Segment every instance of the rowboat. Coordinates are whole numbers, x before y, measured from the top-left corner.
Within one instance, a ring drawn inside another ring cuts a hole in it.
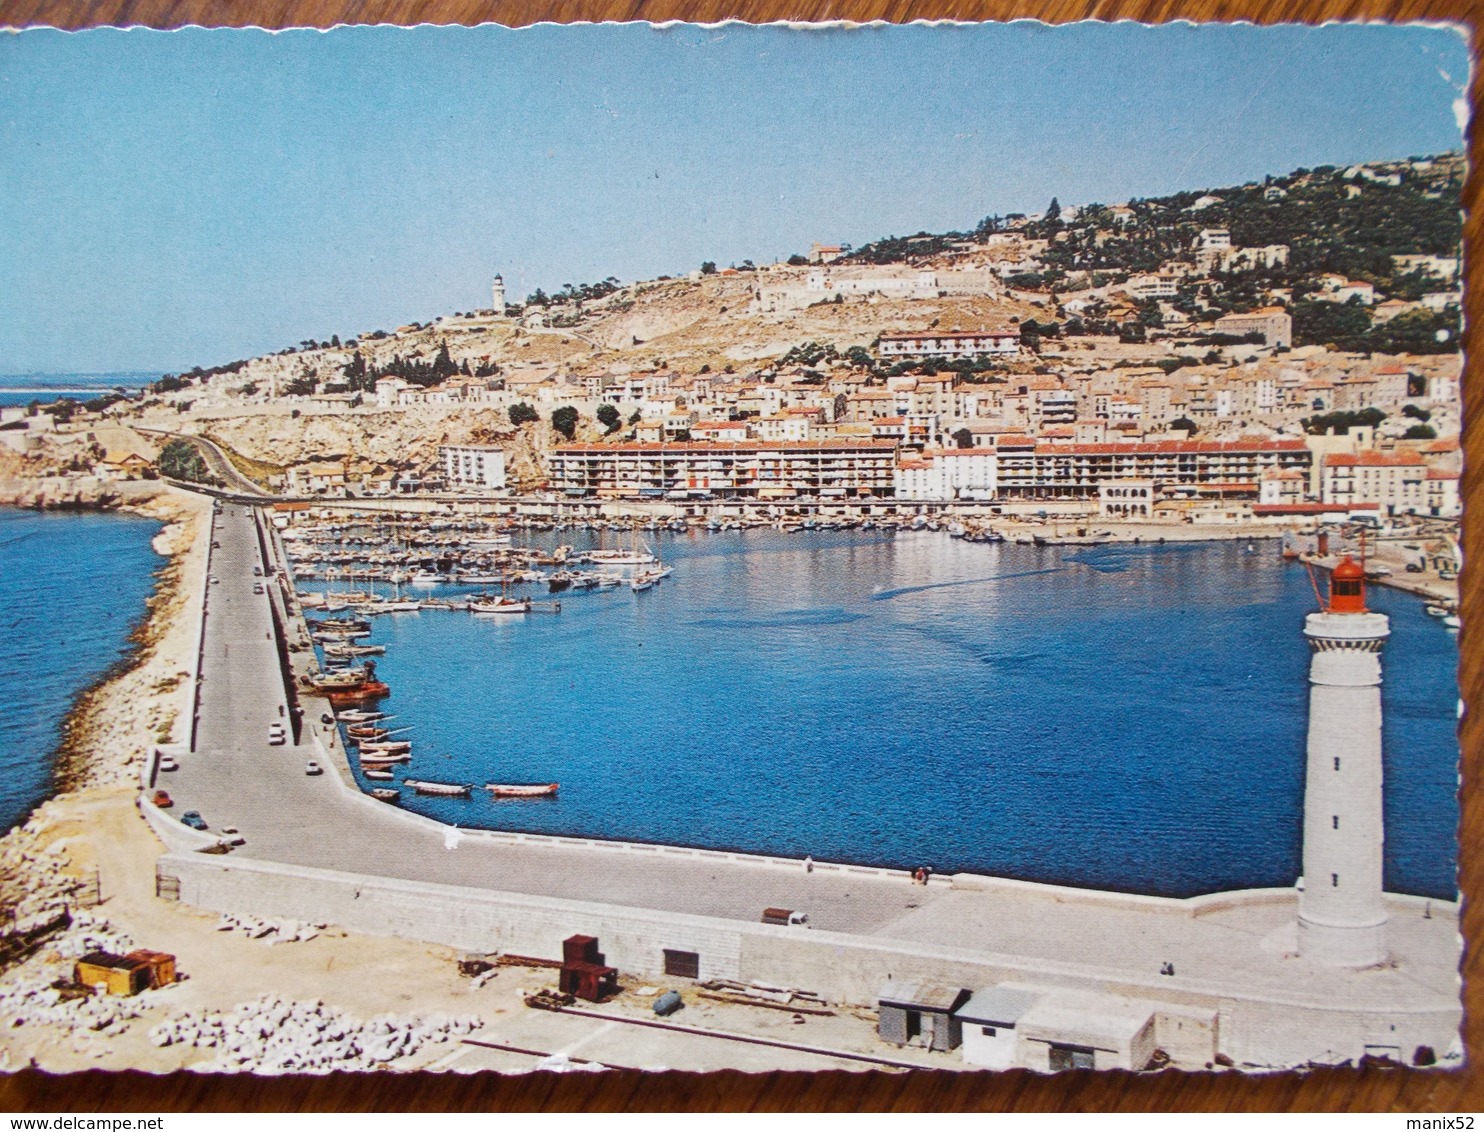
[[[392,780],[394,776],[389,770],[381,769],[370,769],[363,767],[363,773],[366,778],[375,780],[386,781]]]
[[[339,713],[340,722],[353,724],[364,723],[380,720],[388,720],[395,717],[381,712],[366,710],[353,709]]]
[[[363,754],[359,756],[360,765],[364,768],[386,769],[394,764],[411,762],[411,752],[398,752],[400,753],[385,754],[375,753],[368,755]]]
[[[410,753],[412,746],[411,741],[397,740],[389,741],[363,742],[358,745],[361,758],[389,757],[395,755],[405,755]]]
[[[371,797],[377,800],[388,803],[394,804],[399,801],[401,796],[399,790],[388,788],[374,788],[369,792]]]
[[[491,793],[492,797],[524,798],[554,796],[559,788],[559,784],[555,783],[543,784],[511,784],[487,783],[484,788]]]
[[[467,784],[454,784],[405,779],[403,784],[420,794],[459,797],[468,797],[472,790],[472,786]]]

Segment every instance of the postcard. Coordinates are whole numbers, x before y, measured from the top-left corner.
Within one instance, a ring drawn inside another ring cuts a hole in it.
[[[0,1066],[244,1073],[847,1069],[1251,1071],[1367,1062],[1444,1069],[1462,1064],[1457,831],[1462,191],[1470,54],[1459,30],[1435,25],[1244,26],[1017,23],[842,26],[634,24],[264,30],[21,30],[0,45],[0,533],[6,601],[0,671],[10,733],[0,805]]]

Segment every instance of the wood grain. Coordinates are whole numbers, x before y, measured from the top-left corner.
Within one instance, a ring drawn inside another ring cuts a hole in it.
[[[1484,797],[1478,787],[1484,764],[1484,626],[1484,572],[1474,562],[1484,522],[1484,500],[1480,500],[1484,431],[1478,425],[1484,395],[1471,330],[1465,332],[1465,515],[1460,684],[1469,706],[1461,732],[1465,782],[1461,820],[1466,1045],[1471,1068],[1445,1072],[1371,1068],[1251,1077],[1234,1074],[1078,1072],[1046,1077],[1023,1071],[1000,1073],[919,1072],[715,1074],[613,1072],[593,1075],[344,1075],[321,1078],[252,1079],[94,1072],[59,1077],[25,1069],[0,1080],[0,1106],[12,1111],[97,1112],[338,1110],[343,1111],[1089,1111],[1390,1111],[1426,1114],[1484,1110],[1484,1071],[1479,1068],[1484,981],[1479,953],[1484,937]],[[1471,99],[1477,114],[1484,83],[1478,65],[1478,25],[1484,0],[1125,0],[1054,0],[1038,5],[1008,0],[584,0],[508,3],[441,0],[0,0],[0,25],[81,28],[100,25],[328,27],[343,23],[528,24],[541,21],[670,20],[708,21],[986,19],[1197,21],[1244,20],[1260,24],[1345,20],[1454,21],[1469,40],[1475,62]],[[1470,132],[1470,176],[1465,187],[1466,305],[1471,329],[1484,315],[1479,172],[1484,143]],[[1356,75],[1357,97],[1363,97],[1364,76]]]

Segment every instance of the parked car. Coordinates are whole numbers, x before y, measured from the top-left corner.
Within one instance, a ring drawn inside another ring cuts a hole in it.
[[[318,776],[323,774],[323,769],[317,761],[313,760],[306,761],[305,772],[307,776]]]
[[[164,809],[173,807],[173,800],[166,790],[156,790],[152,798],[152,802],[154,806]]]
[[[158,768],[161,772],[172,772],[179,769],[179,764],[176,759],[170,756],[162,756],[159,761]]]
[[[253,593],[260,595],[265,593],[263,583],[259,582],[254,584]]]
[[[246,845],[245,838],[237,827],[232,826],[222,828],[219,832],[220,834],[219,841],[226,844],[234,846]]]
[[[191,828],[202,832],[208,828],[207,824],[202,818],[198,811],[192,810],[184,813],[181,817],[181,822]]]
[[[286,733],[283,723],[275,723],[269,724],[268,733],[268,743],[275,746],[286,744]]]
[[[261,577],[263,572],[261,566],[254,566],[252,569],[252,573],[254,577]]]

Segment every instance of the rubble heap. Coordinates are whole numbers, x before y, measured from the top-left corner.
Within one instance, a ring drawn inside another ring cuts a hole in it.
[[[484,1024],[476,1017],[380,1015],[363,1023],[322,1001],[296,1002],[271,994],[222,1012],[187,1013],[151,1028],[149,1038],[157,1046],[180,1044],[217,1049],[214,1061],[194,1067],[208,1072],[317,1073],[376,1069],[416,1053],[423,1046],[465,1036]]]

